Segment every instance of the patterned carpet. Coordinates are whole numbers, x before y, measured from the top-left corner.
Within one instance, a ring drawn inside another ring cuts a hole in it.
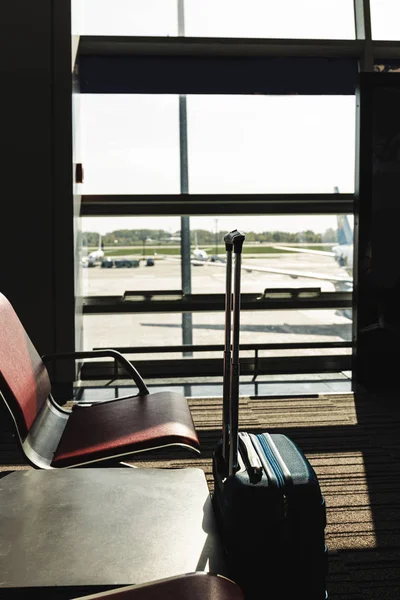
[[[316,470],[327,505],[327,519],[326,540],[330,555],[328,587],[330,600],[400,600],[400,439],[399,435],[400,409],[398,398],[347,394],[339,395],[333,394],[293,398],[242,398],[240,404],[240,429],[256,433],[264,431],[284,433],[292,438],[303,450]],[[176,459],[177,452],[156,452],[134,461],[135,465],[168,468],[198,466],[204,470],[211,492],[213,488],[211,468],[212,451],[220,436],[221,410],[221,399],[205,398],[191,398],[189,402],[202,445],[202,456],[193,458],[184,452]],[[4,432],[0,446],[0,472],[29,467],[23,464],[8,434]]]

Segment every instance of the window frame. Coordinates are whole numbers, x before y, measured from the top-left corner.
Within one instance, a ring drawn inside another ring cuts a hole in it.
[[[215,38],[108,36],[81,36],[78,53],[81,93],[179,93],[183,99],[189,93],[246,93],[355,94],[359,72],[372,71],[374,63],[381,59],[400,59],[400,43],[373,41],[371,35],[371,16],[369,0],[354,0],[355,40],[336,40]],[[249,215],[298,214],[354,214],[357,194],[187,194],[184,185],[187,156],[182,156],[182,149],[185,145],[185,113],[181,114],[181,194],[119,195],[82,195],[81,216],[162,215],[198,215],[245,214]],[[320,372],[328,368],[342,370],[349,367],[350,356],[330,356],[326,357],[301,357],[304,361],[282,360],[282,366],[270,359],[262,358],[262,368],[271,373],[306,373],[315,368]],[[124,312],[121,302],[114,299],[105,307],[104,300],[92,297],[83,299],[83,315],[98,312]],[[214,375],[214,368],[201,359],[194,360],[191,375]],[[137,304],[129,306],[130,311],[162,310],[153,301],[152,308]],[[348,307],[353,305],[351,292],[343,292],[339,305]],[[329,292],[320,295],[321,307],[331,306],[333,297]],[[206,310],[205,301],[193,296],[192,309]],[[187,360],[174,362],[176,373],[187,372]],[[294,309],[305,308],[297,299],[292,299],[285,304]],[[247,368],[255,376],[260,364],[250,360]],[[269,73],[268,84],[261,84],[260,73],[262,69]],[[250,66],[253,70],[247,78],[237,77]],[[209,67],[214,69],[215,78],[206,78]],[[229,77],[223,78],[216,76],[224,71],[229,73]],[[103,364],[103,374],[108,372],[108,366]],[[190,353],[190,343],[183,347]],[[193,77],[184,77],[190,71]]]

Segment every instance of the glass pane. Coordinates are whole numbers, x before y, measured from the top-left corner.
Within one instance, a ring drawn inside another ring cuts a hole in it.
[[[337,289],[352,289],[353,244],[352,217],[342,217],[314,215],[302,216],[297,215],[283,216],[261,215],[252,217],[227,216],[215,218],[205,217],[191,217],[190,222],[194,238],[197,231],[198,244],[194,244],[193,256],[197,248],[205,254],[203,259],[192,261],[192,293],[225,293],[225,267],[223,262],[225,254],[223,239],[225,233],[236,228],[246,232],[246,241],[243,249],[242,266],[242,292],[261,293],[267,288],[284,288],[319,287],[323,291],[333,291]],[[347,240],[342,233],[346,227]]]
[[[289,310],[284,311],[241,311],[240,344],[292,343],[332,342],[351,341],[352,322],[350,313],[345,315],[341,312],[333,310]],[[84,315],[84,349],[119,347],[147,347],[155,346],[159,348],[158,353],[128,354],[133,359],[167,359],[182,358],[182,353],[176,352],[162,354],[165,347],[182,344],[182,314],[176,313],[165,314],[161,313],[152,314],[98,315]],[[193,343],[208,346],[215,344],[224,346],[224,313],[193,313]],[[336,348],[332,349],[277,350],[261,351],[260,357],[328,355],[350,354],[350,349]],[[221,352],[193,352],[194,358],[221,358]],[[254,356],[254,351],[242,351],[241,357]]]
[[[214,37],[306,38],[327,39],[351,39],[355,38],[353,0],[279,0],[249,0],[245,3],[241,0],[185,0],[184,7],[185,36]],[[178,35],[178,0],[100,0],[84,0],[84,19],[80,33],[84,35],[174,36]]]
[[[225,249],[223,239],[225,233],[237,228],[245,232],[246,240],[243,250],[242,275],[242,292],[262,294],[266,288],[287,288],[318,287],[323,291],[352,290],[353,252],[353,216],[315,215],[291,215],[277,216],[259,215],[249,216],[190,217],[191,241],[191,292],[195,294],[206,293],[225,293]],[[84,268],[84,294],[93,296],[110,295],[122,296],[126,291],[161,290],[181,290],[181,254],[180,235],[181,219],[177,217],[133,217],[89,218],[85,217],[82,223],[84,245],[82,251],[85,266],[94,268]]]
[[[84,267],[83,274],[84,287],[82,295],[91,296],[115,295],[122,296],[126,291],[141,290],[181,290],[180,239],[180,217],[86,217],[82,220],[83,242],[82,254]]]
[[[355,37],[353,0],[246,0],[185,0],[185,32],[186,36],[227,37],[282,38],[351,39]]]
[[[187,99],[189,186],[190,193],[332,193],[336,186],[343,192],[354,192],[355,136],[355,100],[353,96],[264,96],[190,95]],[[180,193],[179,120],[178,95],[89,95],[83,94],[81,98],[81,122],[82,150],[85,178],[80,193],[93,194]]]
[[[177,0],[84,0],[84,17],[81,34],[86,35],[165,36],[177,36]]]
[[[225,253],[223,235],[236,227],[246,232],[242,266],[242,292],[262,295],[265,289],[284,288],[290,293],[295,288],[319,288],[324,291],[352,290],[353,222],[352,216],[309,215],[272,216],[190,217],[191,239],[191,291],[195,294],[225,294]],[[83,219],[82,226],[88,245],[83,247],[87,256],[98,249],[105,254],[93,262],[94,267],[83,269],[85,284],[84,295],[123,295],[126,291],[161,290],[181,290],[180,217],[99,217]],[[84,348],[105,347],[158,347],[158,352],[132,354],[133,359],[149,360],[182,358],[182,352],[162,354],[164,347],[183,344],[183,330],[182,313],[147,313],[84,315]],[[351,340],[352,310],[241,310],[241,344],[333,342]],[[224,312],[192,313],[191,343],[207,346],[224,343]],[[260,357],[349,354],[349,349],[262,350]],[[221,353],[208,351],[192,353],[195,358],[221,358]],[[116,266],[116,260],[138,261],[137,266]],[[243,351],[242,356],[253,356],[252,351]],[[100,266],[106,257],[111,264]]]
[[[71,0],[71,35],[79,35],[82,30],[83,24],[83,4],[81,0]]]
[[[400,20],[400,5],[398,0],[370,0],[371,14],[372,38],[376,40],[400,40],[400,28],[399,24]]]
[[[213,96],[193,95],[188,97],[187,103],[188,119],[189,187],[190,193],[332,193],[337,186],[342,193],[354,191],[355,146],[355,98],[351,96]]]
[[[351,339],[351,319],[333,310],[303,310],[269,311],[241,311],[240,344],[293,343],[333,342]],[[193,315],[193,344],[224,344],[224,313],[201,313]],[[259,357],[294,356],[333,354],[337,354],[339,349],[273,350],[260,351]],[[254,351],[242,351],[241,356],[254,356]],[[208,355],[206,353],[193,354],[199,357]],[[347,353],[347,350],[339,350],[339,353]]]
[[[254,381],[252,375],[240,375],[240,395],[247,396],[298,396],[302,394],[347,393],[352,392],[351,381],[351,372],[337,372],[333,373],[277,374],[258,375]],[[152,392],[163,391],[174,391],[189,397],[200,398],[222,396],[223,392],[222,377],[214,377],[209,376],[202,378],[185,377],[175,378],[164,378],[151,381],[146,378],[146,383]],[[116,380],[112,386],[108,385],[104,387],[103,382],[94,382],[86,380],[84,388],[80,385],[77,389],[80,400],[103,400],[137,393],[137,387],[126,385],[126,381]],[[318,426],[320,423],[318,414],[315,418],[308,413],[309,421],[307,426]]]
[[[82,156],[84,168],[84,184],[79,187],[82,194],[101,194],[180,193],[179,143],[179,119],[178,96],[168,95],[98,95],[82,94],[80,102],[80,122]]]

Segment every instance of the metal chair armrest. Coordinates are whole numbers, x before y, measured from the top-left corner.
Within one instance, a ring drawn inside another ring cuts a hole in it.
[[[75,352],[71,352],[43,355],[41,358],[44,363],[54,360],[63,359],[73,359],[77,360],[87,358],[93,358],[112,357],[117,362],[121,364],[133,379],[139,390],[139,395],[145,395],[149,394],[149,391],[141,376],[133,365],[119,352],[111,349],[106,350],[98,350]]]
[[[136,398],[141,396],[140,392],[137,394],[133,394],[100,400],[96,400],[78,401],[74,404],[73,408],[80,407],[85,407],[102,404],[110,403],[122,400]]]

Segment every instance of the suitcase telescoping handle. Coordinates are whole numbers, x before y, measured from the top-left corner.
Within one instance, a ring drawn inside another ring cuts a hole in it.
[[[229,456],[229,434],[230,412],[230,383],[231,361],[231,323],[232,301],[232,258],[233,244],[230,233],[224,237],[226,252],[226,282],[225,305],[225,334],[224,351],[223,374],[223,418],[222,441],[222,454],[225,464],[228,464]]]
[[[240,304],[241,268],[241,256],[245,236],[243,232],[235,230],[224,236],[227,257],[226,286],[224,369],[223,408],[223,458],[229,461],[229,475],[237,471],[238,459],[238,414],[239,392],[239,376],[240,372],[239,361]],[[233,306],[232,305],[232,250],[235,254],[235,264]],[[233,332],[231,351],[231,328]],[[232,308],[233,310],[233,325],[232,322]]]

